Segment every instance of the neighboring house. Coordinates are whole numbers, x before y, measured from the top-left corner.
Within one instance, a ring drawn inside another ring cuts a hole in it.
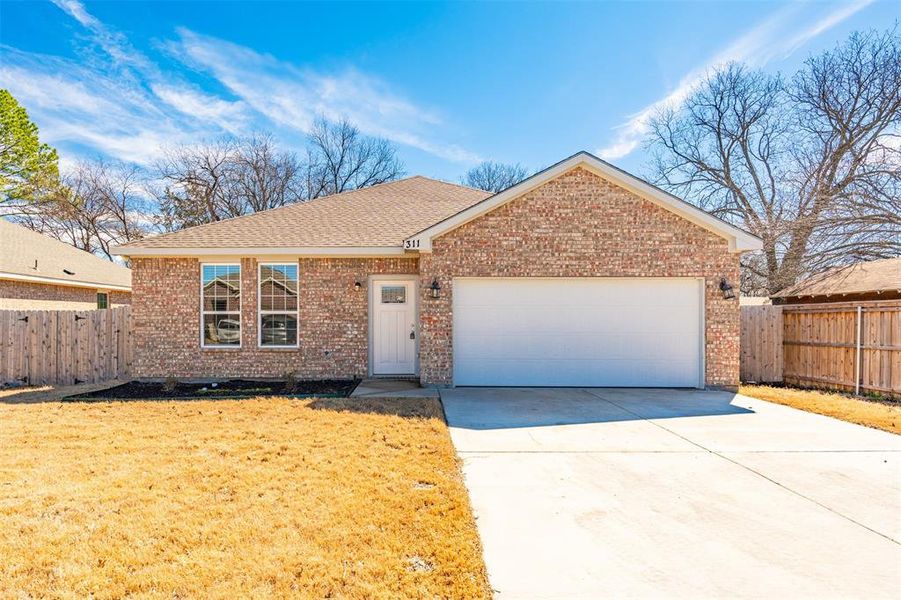
[[[387,376],[417,376],[425,385],[634,386],[736,386],[739,379],[739,306],[730,287],[739,284],[739,254],[762,247],[759,239],[583,151],[496,195],[419,176],[145,239],[114,250],[133,260],[135,372],[137,377],[278,377],[290,372],[304,378]]]
[[[893,258],[859,263],[848,266],[835,268],[806,279],[771,296],[775,304],[809,304],[860,301],[901,299],[901,258]]]
[[[0,309],[89,309],[104,308],[130,303],[131,289],[131,271],[124,267],[0,218]]]

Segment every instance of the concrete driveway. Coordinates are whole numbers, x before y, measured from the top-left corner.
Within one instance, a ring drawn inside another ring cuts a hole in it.
[[[694,597],[845,598],[901,597],[901,437],[746,397],[720,392],[675,390],[458,388],[440,391],[455,445],[460,456],[485,552],[489,578],[498,598]]]

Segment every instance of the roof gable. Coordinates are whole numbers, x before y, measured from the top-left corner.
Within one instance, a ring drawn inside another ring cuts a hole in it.
[[[534,175],[511,187],[467,208],[452,216],[426,228],[404,241],[404,248],[430,252],[432,240],[453,230],[499,207],[576,168],[583,168],[608,181],[658,205],[713,233],[727,239],[731,252],[740,252],[762,249],[762,243],[760,239],[634,176],[611,165],[589,153],[582,151]]]

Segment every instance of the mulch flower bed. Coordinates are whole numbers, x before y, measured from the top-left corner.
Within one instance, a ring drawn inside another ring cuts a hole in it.
[[[162,382],[147,383],[134,381],[107,389],[67,397],[66,400],[82,401],[87,400],[133,400],[176,399],[217,399],[246,398],[260,396],[280,396],[303,397],[338,398],[348,397],[360,382],[359,380],[319,380],[287,382],[283,381],[265,381],[229,380],[215,383],[187,383],[179,382],[173,387]]]

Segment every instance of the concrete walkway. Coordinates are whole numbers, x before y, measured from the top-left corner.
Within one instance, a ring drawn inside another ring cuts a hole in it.
[[[410,380],[383,378],[370,378],[362,381],[351,394],[351,397],[390,398],[439,398],[438,390],[434,388],[425,388],[420,386],[419,382]]]
[[[483,545],[490,580],[498,598],[710,597],[827,598],[901,598],[901,437],[732,393],[696,391],[601,389],[494,389],[460,388],[441,391],[453,441],[461,458]]]

